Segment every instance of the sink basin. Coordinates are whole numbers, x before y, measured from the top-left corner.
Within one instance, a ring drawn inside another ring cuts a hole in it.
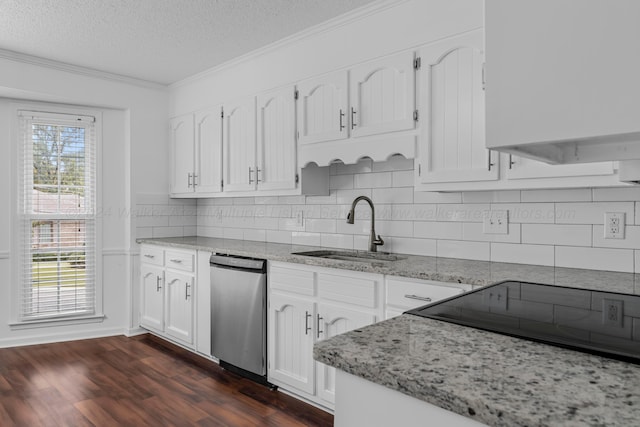
[[[406,258],[397,255],[381,252],[349,251],[318,250],[316,251],[308,251],[292,253],[292,255],[299,255],[320,258],[339,260],[347,261],[364,262],[370,263],[375,262],[391,262],[401,260]]]

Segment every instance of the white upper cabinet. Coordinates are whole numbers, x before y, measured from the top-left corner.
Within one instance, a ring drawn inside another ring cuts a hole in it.
[[[487,150],[485,146],[485,126],[483,76],[483,40],[482,31],[478,30],[462,35],[449,38],[426,46],[419,51],[422,67],[421,94],[424,106],[425,126],[423,126],[419,165],[419,179],[422,184],[439,183],[487,181],[499,179],[498,154]]]
[[[351,136],[356,137],[405,130],[413,129],[415,125],[414,115],[415,107],[415,90],[414,51],[409,51],[389,56],[354,67],[349,71],[350,93],[350,103],[349,120]]]
[[[304,145],[327,141],[340,140],[348,137],[348,75],[347,71],[339,71],[301,82],[297,85],[298,95],[298,129],[299,135],[298,142]]]
[[[574,163],[637,158],[640,154],[640,34],[640,3],[636,0],[590,0],[534,1],[486,0],[485,17],[487,64],[486,77],[487,103],[487,147],[558,163]]]
[[[294,189],[296,185],[297,162],[296,149],[295,96],[295,90],[293,86],[282,88],[264,93],[257,96],[257,148],[256,181],[258,190]]]
[[[224,191],[254,191],[257,178],[256,161],[256,105],[255,96],[224,104],[223,129],[224,173]]]
[[[193,193],[194,155],[194,119],[192,114],[176,117],[170,121],[171,164],[171,186],[170,193],[175,194]]]
[[[218,193],[222,190],[221,186],[222,178],[222,128],[221,107],[216,107],[195,114],[195,174],[193,181],[196,193]]]

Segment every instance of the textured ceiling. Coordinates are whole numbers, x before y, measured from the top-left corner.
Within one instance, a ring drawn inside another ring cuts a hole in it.
[[[20,53],[163,84],[175,82],[366,4],[374,0],[0,0],[0,48]]]

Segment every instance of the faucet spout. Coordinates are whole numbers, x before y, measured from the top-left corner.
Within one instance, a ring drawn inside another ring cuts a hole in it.
[[[371,199],[365,196],[359,196],[353,200],[350,211],[348,213],[346,222],[349,224],[354,224],[355,220],[355,208],[358,203],[363,200],[367,202],[371,209],[371,229],[369,243],[369,251],[373,252],[377,252],[377,246],[380,246],[384,244],[383,239],[378,235],[376,238],[375,225],[375,208],[373,203]]]

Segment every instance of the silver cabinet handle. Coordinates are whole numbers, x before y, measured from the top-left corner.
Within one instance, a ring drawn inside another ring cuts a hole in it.
[[[148,254],[144,254],[144,257],[151,259],[155,258],[155,256],[153,255]]]
[[[307,311],[305,311],[305,335],[308,335],[308,333],[311,329],[311,327],[309,325],[309,319],[311,316],[311,314]]]
[[[248,176],[249,180],[249,184],[252,184],[253,182],[252,177],[252,173],[253,171],[251,167],[247,168],[249,169]]]
[[[181,264],[183,261],[180,259],[171,259],[170,262]]]
[[[318,313],[317,316],[317,338],[320,338],[320,334],[324,333],[325,332],[321,330],[320,325],[321,320],[323,320],[323,316],[322,318]]]
[[[260,178],[260,172],[262,172],[262,170],[257,167],[256,168],[256,182],[262,182]]]
[[[423,301],[430,302],[433,300],[429,297],[424,297],[412,294],[405,294],[404,297],[409,299],[413,299]]]
[[[189,293],[190,288],[190,284],[187,282],[185,282],[185,300],[189,300],[188,299],[191,295]]]
[[[192,174],[190,173],[188,173],[188,188],[191,188],[192,184]]]
[[[512,154],[509,154],[509,169],[512,169],[515,164],[515,161],[514,163]]]
[[[351,129],[353,130],[357,125],[355,121],[356,110],[352,107],[351,108]]]
[[[162,288],[161,284],[161,280],[162,280],[160,276],[157,276],[157,292],[159,292]]]
[[[488,171],[491,171],[492,166],[494,166],[494,163],[492,161],[491,150],[488,150]]]
[[[193,182],[192,184],[195,189],[196,185],[198,185],[196,181],[196,179],[198,175],[197,175],[194,173],[192,174]]]
[[[343,121],[343,119],[345,115],[342,109],[340,109],[339,112],[339,129],[341,133],[344,128],[345,128]]]

